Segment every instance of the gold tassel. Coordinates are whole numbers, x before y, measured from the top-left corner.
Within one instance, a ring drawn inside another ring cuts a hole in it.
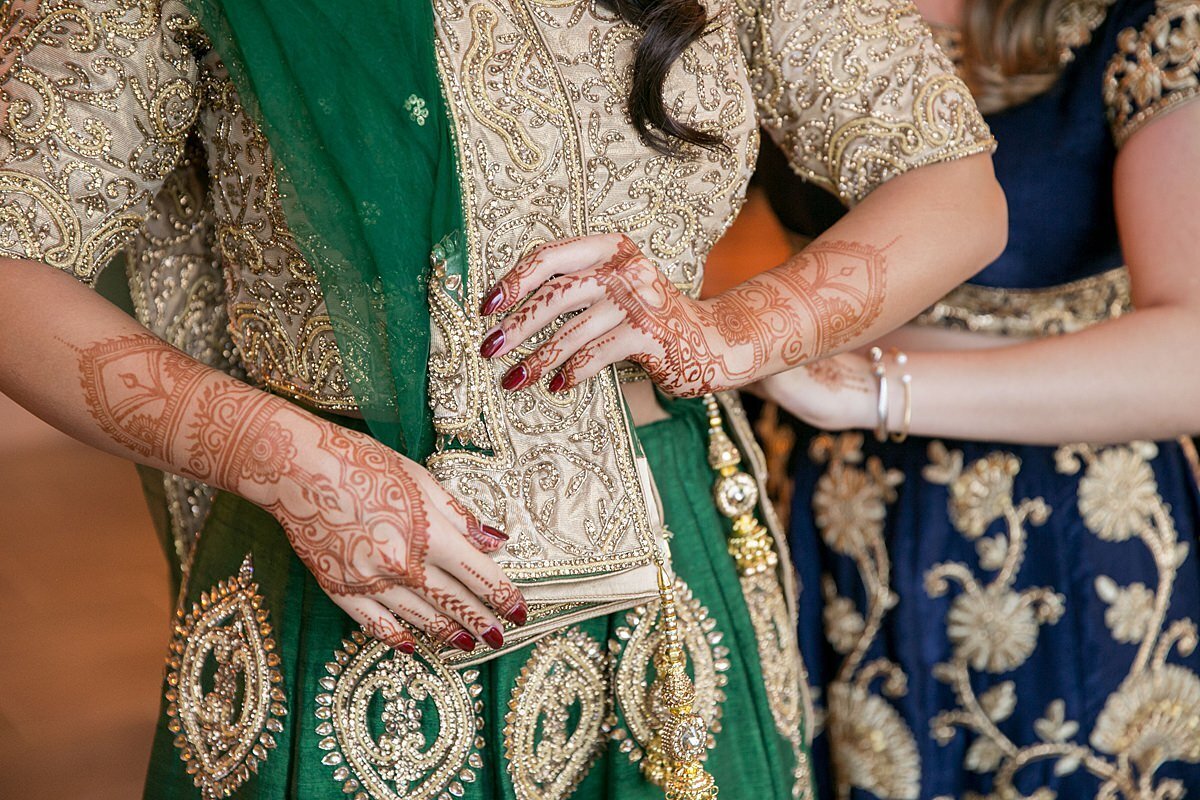
[[[754,514],[759,498],[758,485],[754,478],[741,469],[741,454],[723,428],[719,405],[714,395],[710,394],[704,397],[709,421],[709,447],[708,458],[710,465],[718,474],[713,490],[714,500],[719,511],[733,522],[733,530],[727,545],[740,574],[744,576],[752,576],[775,568],[779,563],[772,536]]]
[[[696,694],[693,683],[686,670],[686,658],[679,634],[674,588],[661,563],[659,567],[660,621],[660,642],[654,659],[656,676],[652,692],[668,710],[667,717],[648,748],[643,770],[648,779],[663,787],[666,800],[706,800],[717,797],[718,789],[714,779],[703,767],[701,759],[707,752],[709,734],[704,719],[692,709]]]

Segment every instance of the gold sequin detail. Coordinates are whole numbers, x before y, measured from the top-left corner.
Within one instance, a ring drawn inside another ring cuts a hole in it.
[[[663,636],[659,629],[661,601],[657,600],[625,612],[624,624],[617,627],[608,645],[616,660],[614,676],[615,698],[627,729],[613,730],[612,737],[618,748],[634,762],[641,761],[656,732],[661,726],[667,711],[648,689],[653,678],[654,658]],[[677,577],[674,582],[679,634],[691,672],[696,695],[692,708],[704,719],[710,734],[720,732],[722,705],[725,699],[726,672],[730,669],[729,650],[722,644],[723,636],[715,621],[682,579]],[[709,736],[709,748],[714,743]]]
[[[1117,36],[1117,52],[1109,62],[1104,78],[1104,99],[1114,137],[1118,146],[1122,145],[1149,120],[1200,95],[1200,5],[1193,0],[1159,0],[1153,13],[1141,28],[1125,28]]]
[[[481,688],[476,670],[455,671],[447,666],[418,638],[416,655],[403,655],[357,631],[342,642],[319,681],[321,692],[316,695],[316,727],[323,764],[332,769],[332,776],[344,794],[354,800],[447,800],[464,795],[464,785],[475,781],[483,762],[478,751],[483,745]]]
[[[954,75],[953,67],[934,42],[912,3],[876,3],[869,0],[808,0],[799,4],[779,0],[736,0],[735,6],[762,123],[790,159],[795,170],[807,180],[828,189],[850,206],[889,178],[926,163],[940,162],[994,150],[994,142],[964,83]]]
[[[1133,309],[1128,272],[1122,267],[1093,276],[1057,286],[1040,289],[1012,289],[963,284],[916,318],[915,322],[920,325],[973,331],[1003,336],[1038,337],[1076,332],[1097,323],[1122,316]]]
[[[236,577],[220,582],[202,596],[187,615],[179,608],[167,663],[168,727],[188,771],[205,800],[231,796],[256,771],[276,744],[274,735],[283,730],[281,719],[287,714],[286,697],[281,688],[280,660],[272,634],[269,614],[253,580],[253,562],[247,554]]]
[[[598,642],[577,628],[571,628],[538,641],[513,686],[504,732],[508,770],[517,800],[561,800],[570,796],[602,752],[610,723],[610,658]]]

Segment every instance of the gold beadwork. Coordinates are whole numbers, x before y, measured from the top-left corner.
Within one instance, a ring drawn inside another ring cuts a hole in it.
[[[274,734],[284,730],[280,720],[288,713],[269,616],[253,578],[253,561],[247,553],[236,577],[220,582],[209,591],[203,593],[188,615],[180,607],[176,612],[175,631],[167,661],[168,728],[174,735],[174,743],[203,799],[210,800],[231,795],[248,780],[276,745]]]
[[[737,448],[724,430],[721,420],[720,408],[714,395],[704,396],[709,422],[709,464],[719,474],[712,491],[719,512],[733,521],[733,531],[728,541],[728,550],[735,561],[740,574],[748,576],[765,572],[778,566],[778,556],[775,550],[773,538],[766,527],[755,516],[759,495],[757,483],[750,475],[740,469],[741,456]]]
[[[662,611],[662,641],[655,656],[656,678],[652,691],[669,712],[654,740],[647,749],[648,765],[643,769],[647,779],[663,786],[667,800],[700,800],[717,797],[718,789],[714,780],[701,763],[708,747],[708,729],[703,717],[693,709],[696,691],[686,669],[686,659],[680,639],[674,589],[664,569],[660,566],[658,579]]]

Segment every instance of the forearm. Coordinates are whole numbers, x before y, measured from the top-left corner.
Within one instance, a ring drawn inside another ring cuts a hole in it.
[[[262,465],[255,461],[255,446],[266,429],[281,425],[292,429],[315,428],[319,420],[286,402],[195,361],[156,338],[108,302],[67,275],[39,263],[0,259],[0,297],[5,297],[5,312],[0,318],[0,390],[49,423],[84,443],[156,468],[193,477],[263,504],[272,503],[277,487],[261,479]]]
[[[995,258],[1003,248],[1007,214],[1003,195],[992,176],[990,159],[981,156],[923,168],[886,182],[819,238],[789,261],[705,302],[722,342],[713,344],[714,350],[723,350],[728,374],[736,382],[743,383],[869,342],[908,320]]]
[[[1116,442],[1137,439],[1162,439],[1200,432],[1200,371],[1189,348],[1178,345],[1200,339],[1200,313],[1189,307],[1165,306],[1147,309],[1078,333],[985,350],[909,353],[909,371],[913,378],[912,432],[921,435],[1034,444],[1054,444],[1073,441]],[[898,419],[897,397],[893,397],[893,421]]]

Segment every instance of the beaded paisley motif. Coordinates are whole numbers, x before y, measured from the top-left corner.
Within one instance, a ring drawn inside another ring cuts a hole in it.
[[[358,800],[449,800],[464,793],[463,785],[474,782],[483,762],[477,750],[483,746],[481,688],[476,670],[455,671],[444,664],[420,639],[414,656],[398,654],[380,642],[355,631],[325,666],[326,675],[320,679],[315,712],[323,764],[333,768],[332,776],[346,796]]]
[[[569,797],[603,750],[611,722],[610,659],[598,642],[575,627],[539,641],[514,684],[504,731],[508,770],[517,800],[558,800]]]
[[[649,687],[654,677],[654,657],[662,638],[660,630],[660,604],[657,600],[626,612],[624,625],[617,627],[608,645],[616,660],[614,676],[616,702],[628,729],[613,730],[612,738],[634,763],[640,761],[668,713],[658,697],[652,696]],[[710,734],[709,747],[713,746],[712,735],[721,730],[721,711],[725,697],[726,673],[730,667],[728,648],[721,644],[723,636],[716,622],[683,581],[678,576],[675,580],[676,604],[680,633],[696,694],[693,710],[703,718]]]
[[[286,697],[281,688],[280,660],[271,632],[269,614],[253,580],[253,562],[247,554],[236,577],[219,583],[201,597],[188,614],[179,608],[167,663],[168,728],[174,735],[174,742],[204,800],[230,796],[249,779],[276,745],[274,735],[283,730],[281,719],[287,714]]]

